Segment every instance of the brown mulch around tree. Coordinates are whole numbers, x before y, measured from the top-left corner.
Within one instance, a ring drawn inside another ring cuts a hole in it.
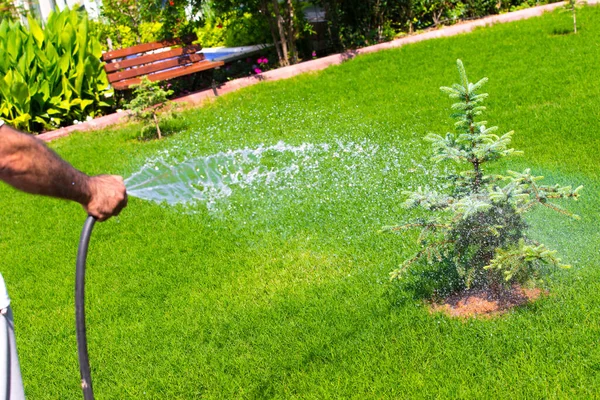
[[[447,298],[441,303],[430,304],[430,308],[431,312],[441,312],[451,317],[467,318],[472,317],[482,317],[489,318],[503,314],[514,307],[523,305],[534,301],[543,295],[547,294],[547,291],[537,288],[530,289],[517,286],[512,287],[501,291],[481,290],[472,290],[452,295]]]

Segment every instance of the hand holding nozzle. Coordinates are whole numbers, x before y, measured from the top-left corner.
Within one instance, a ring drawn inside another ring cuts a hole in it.
[[[99,221],[103,221],[113,216],[117,216],[120,212],[127,204],[127,194],[125,185],[122,177],[114,175],[99,175],[88,178],[88,182],[89,202],[82,204],[89,215],[94,217]]]

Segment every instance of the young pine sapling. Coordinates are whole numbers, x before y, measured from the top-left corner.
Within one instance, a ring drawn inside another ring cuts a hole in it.
[[[156,130],[158,138],[161,140],[162,136],[159,124],[159,112],[164,111],[163,117],[170,118],[170,104],[167,97],[172,94],[173,90],[165,90],[160,86],[158,82],[152,82],[147,77],[143,77],[141,83],[134,86],[133,97],[131,101],[125,106],[131,113],[132,118],[145,124],[144,130],[152,123]]]
[[[488,288],[497,290],[506,285],[536,283],[541,268],[548,264],[558,267],[569,267],[562,264],[554,251],[526,236],[527,225],[524,219],[524,214],[539,205],[572,217],[577,216],[551,203],[552,199],[568,198],[577,200],[581,186],[573,190],[570,186],[546,185],[539,183],[542,177],[533,175],[529,169],[519,172],[510,171],[505,175],[487,175],[484,168],[489,162],[521,153],[509,147],[513,131],[497,136],[498,127],[486,127],[486,122],[478,119],[486,109],[482,104],[488,95],[480,92],[482,87],[487,81],[486,77],[475,83],[469,82],[462,62],[457,60],[461,83],[440,89],[458,102],[453,105],[456,132],[444,135],[428,134],[425,139],[432,143],[435,163],[450,160],[470,168],[447,177],[447,185],[441,192],[420,187],[415,192],[404,192],[408,197],[404,204],[406,208],[420,207],[434,216],[398,226],[384,227],[387,231],[402,231],[412,228],[421,229],[418,242],[422,248],[416,255],[403,263],[400,268],[391,273],[392,279],[402,277],[407,268],[418,260],[425,258],[431,263],[451,263],[456,270],[462,288]]]
[[[577,9],[582,8],[579,4],[578,0],[568,0],[565,5],[565,10],[572,13],[573,23],[573,33],[577,34],[577,24],[576,13]]]

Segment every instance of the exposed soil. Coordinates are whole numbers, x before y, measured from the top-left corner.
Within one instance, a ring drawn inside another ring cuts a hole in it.
[[[452,295],[447,298],[441,303],[435,303],[430,305],[431,312],[441,312],[451,317],[467,318],[472,317],[482,317],[489,318],[500,315],[506,312],[511,308],[519,306],[535,301],[541,296],[547,294],[548,292],[538,288],[529,289],[518,286],[514,286],[500,291],[482,290],[472,290]]]

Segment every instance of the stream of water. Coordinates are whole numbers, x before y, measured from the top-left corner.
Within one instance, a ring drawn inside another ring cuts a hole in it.
[[[350,198],[357,196],[367,196],[375,201],[385,191],[392,193],[398,190],[397,179],[412,167],[419,167],[421,163],[407,157],[405,151],[392,146],[382,149],[380,145],[365,139],[359,142],[335,140],[331,143],[303,143],[299,145],[291,145],[281,141],[273,145],[262,145],[252,148],[233,149],[203,156],[192,153],[192,156],[175,159],[166,152],[151,159],[125,181],[129,195],[146,200],[173,205],[205,204],[210,211],[218,202],[244,190],[257,190],[254,197],[260,200],[267,192],[272,194],[276,192],[285,193],[289,196],[300,196],[308,191],[327,197]]]
[[[150,161],[125,181],[129,196],[157,202],[165,202],[171,205],[202,201],[209,203],[230,196],[235,188],[249,187],[258,183],[270,184],[291,179],[302,170],[314,168],[314,163],[307,163],[311,155],[326,152],[331,148],[328,144],[303,144],[294,146],[279,142],[275,145],[231,150],[202,157],[192,158],[173,164],[160,157]]]

